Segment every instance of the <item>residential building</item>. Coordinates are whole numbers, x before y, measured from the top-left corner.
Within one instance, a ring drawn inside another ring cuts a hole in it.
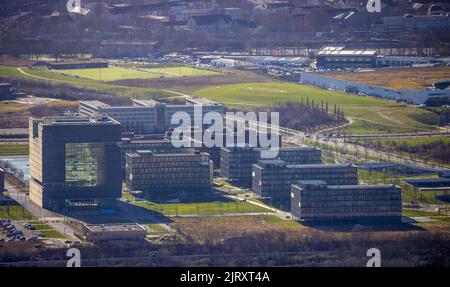
[[[107,117],[90,118],[74,116],[76,117],[59,117],[36,119],[29,119],[29,138],[30,152],[29,156],[30,176],[30,200],[39,206],[50,210],[63,211],[78,211],[94,210],[102,212],[109,212],[114,211],[116,199],[121,197],[121,189],[122,185],[120,159],[120,148],[118,144],[121,139],[121,129],[119,123]]]
[[[423,32],[434,30],[440,30],[445,31],[450,29],[450,14],[432,15],[413,15],[407,14],[403,16],[398,16],[382,17],[382,23],[372,25],[376,32]]]
[[[129,190],[143,192],[146,198],[155,199],[162,197],[172,196],[196,196],[206,193],[209,189],[212,183],[212,179],[213,165],[207,153],[196,152],[192,153],[156,153],[146,150],[138,150],[137,152],[126,154],[126,183]]]
[[[291,186],[291,212],[294,217],[303,222],[308,223],[354,222],[357,223],[369,223],[373,222],[388,223],[400,223],[402,211],[402,199],[401,188],[393,184],[385,185],[327,185],[326,181],[316,180],[311,181],[299,181]]]
[[[252,166],[252,188],[254,193],[263,198],[270,198],[274,202],[289,202],[290,185],[300,180],[322,180],[331,185],[354,185],[358,183],[357,167],[351,164],[288,164],[284,161],[278,159],[274,160],[261,160]]]

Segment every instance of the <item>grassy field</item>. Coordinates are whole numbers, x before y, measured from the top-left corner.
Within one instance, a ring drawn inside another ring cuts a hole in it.
[[[410,89],[421,90],[431,86],[434,82],[448,80],[450,79],[450,67],[428,67],[424,68],[407,68],[385,69],[377,71],[365,72],[335,72],[321,73],[321,75],[340,79],[364,83],[371,85],[386,87],[394,89]]]
[[[16,205],[12,206],[0,206],[0,218],[6,219],[17,220],[31,220],[35,218],[31,213],[21,206],[19,205]]]
[[[208,98],[225,104],[230,107],[251,109],[256,107],[265,106],[269,106],[277,102],[306,100],[308,98],[320,104],[321,101],[328,102],[332,109],[334,104],[345,110],[345,116],[354,118],[354,123],[344,130],[348,133],[370,133],[403,132],[419,130],[435,130],[438,119],[437,115],[429,111],[386,100],[359,96],[325,90],[309,86],[289,83],[273,82],[269,83],[250,83],[208,87],[193,92],[195,96]]]
[[[0,144],[0,156],[7,156],[24,155],[28,155],[29,149],[29,148],[28,144]]]
[[[145,200],[146,201],[136,201],[133,196],[125,193],[123,197],[129,200],[134,204],[143,208],[169,216],[184,215],[196,215],[200,216],[225,214],[234,213],[257,213],[270,212],[269,210],[249,203],[236,201],[221,197],[211,198],[207,200],[201,200],[201,202],[183,203],[158,203]]]
[[[35,230],[37,231],[44,235],[45,238],[64,238],[64,236],[56,230],[49,225],[41,221],[30,221],[29,224],[30,224],[37,229]]]
[[[78,69],[58,70],[52,70],[49,72],[59,73],[76,77],[85,78],[94,80],[107,82],[112,81],[127,79],[140,79],[160,77],[155,73],[144,72],[136,70],[119,67],[109,67],[107,68]]]
[[[60,73],[43,70],[25,68],[21,68],[21,72],[17,67],[0,66],[0,77],[7,78],[32,80],[37,81],[43,81],[55,84],[65,84],[80,88],[83,88],[97,90],[124,96],[139,98],[156,98],[160,97],[173,96],[173,93],[171,93],[157,89],[146,87],[129,87],[111,84],[109,83],[86,78],[78,78],[68,75],[64,75]]]

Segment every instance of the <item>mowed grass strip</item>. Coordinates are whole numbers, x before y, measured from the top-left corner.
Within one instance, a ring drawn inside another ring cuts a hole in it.
[[[0,206],[0,218],[6,219],[17,220],[30,220],[35,219],[34,215],[32,214],[27,210],[23,207],[19,205],[16,205],[12,206]]]
[[[261,213],[270,212],[270,210],[247,202],[235,201],[212,201],[204,202],[182,203],[157,203],[145,200],[141,201],[137,201],[130,194],[124,193],[123,198],[131,201],[134,205],[142,207],[155,212],[170,216],[183,215],[196,215],[200,216],[225,214],[236,213]],[[229,200],[226,197],[225,200]]]
[[[169,204],[158,204],[151,202],[145,201],[143,202],[135,202],[136,205],[147,209],[167,215],[173,216],[180,215],[199,215],[197,216],[214,215],[226,214],[235,213],[258,213],[271,212],[264,208],[245,202],[209,202],[191,203]]]
[[[310,86],[290,83],[274,82],[268,82],[266,83],[249,83],[207,87],[194,92],[194,96],[208,98],[234,108],[252,109],[264,106],[270,106],[278,102],[309,100],[319,105],[323,102],[329,104],[329,111],[332,112],[335,105],[343,109],[347,117],[351,117],[355,119],[355,131],[352,130],[352,125],[345,131],[349,133],[357,133],[363,131],[364,124],[369,124],[371,132],[406,132],[418,130],[434,130],[438,121],[438,116],[430,111],[413,107],[408,105],[382,99],[378,99],[366,96],[358,96],[334,91],[330,91]]]
[[[29,145],[27,144],[0,144],[0,156],[9,156],[24,155],[28,155],[29,151]]]

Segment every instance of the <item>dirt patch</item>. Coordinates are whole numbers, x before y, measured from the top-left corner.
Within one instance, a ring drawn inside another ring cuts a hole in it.
[[[110,82],[110,84],[122,85],[123,86],[144,87],[148,87],[160,89],[168,89],[186,93],[190,93],[200,88],[208,86],[217,86],[250,82],[264,82],[275,81],[267,76],[257,74],[252,72],[242,71],[234,71],[221,75],[198,76],[186,77],[175,77],[165,78],[143,79],[133,79]]]
[[[18,67],[29,66],[33,65],[36,61],[32,60],[18,58],[4,55],[3,55],[1,56],[0,57],[0,66],[13,66]]]

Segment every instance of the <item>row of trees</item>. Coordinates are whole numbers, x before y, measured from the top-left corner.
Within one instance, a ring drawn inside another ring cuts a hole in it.
[[[425,159],[429,159],[446,164],[450,163],[450,142],[441,139],[433,141],[427,143],[413,144],[411,142],[398,140],[394,139],[378,139],[376,140],[356,140],[355,143],[360,145],[379,150],[386,151],[392,153],[405,153],[417,156]]]
[[[339,125],[346,122],[345,115],[342,109],[334,105],[333,110],[330,111],[329,103],[322,101],[319,103],[309,99],[303,100],[303,97],[300,102],[286,102],[274,104],[270,109],[270,111],[279,113],[280,117],[280,126],[302,131],[308,131],[320,128]]]

